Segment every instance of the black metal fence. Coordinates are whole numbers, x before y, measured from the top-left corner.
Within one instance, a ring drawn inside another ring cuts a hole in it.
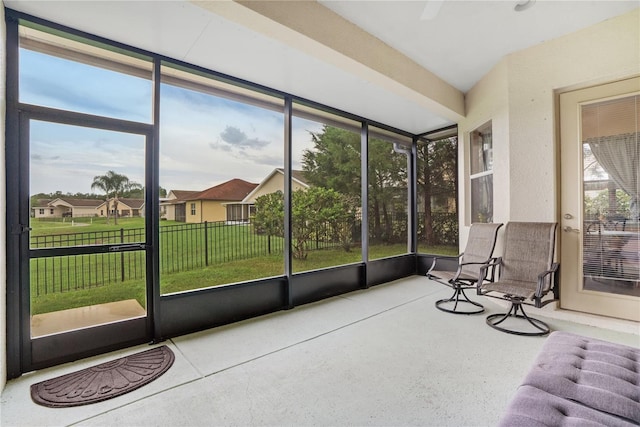
[[[211,265],[274,254],[283,253],[283,238],[258,234],[250,223],[239,225],[229,225],[225,222],[207,222],[164,226],[160,228],[160,273],[172,273],[202,268]],[[39,258],[31,259],[31,285],[33,294],[38,295],[82,289],[87,289],[120,281],[145,279],[145,253],[141,251]],[[69,247],[102,244],[121,244],[145,242],[145,228],[121,229],[111,231],[97,231],[39,236],[31,236],[31,248]]]
[[[160,227],[159,243],[160,273],[173,273],[199,269],[232,261],[282,254],[284,239],[280,236],[271,236],[259,233],[251,223],[229,225],[225,222],[206,222],[200,223],[171,225]],[[31,286],[33,295],[39,295],[91,288],[111,283],[138,280],[142,283],[145,279],[146,254],[142,251],[39,258],[31,259]],[[67,247],[100,244],[121,244],[145,242],[145,228],[126,229],[122,228],[117,230],[83,232],[31,237],[31,248]],[[359,245],[361,220],[346,223],[340,233],[336,233],[336,225],[327,225],[316,228],[307,244],[308,250],[344,248],[345,244]],[[453,214],[434,216],[434,231],[441,244],[457,244],[457,217]],[[407,239],[407,216],[394,217],[391,228],[394,239]],[[350,235],[349,242],[345,242],[345,235]],[[419,217],[419,224],[424,221]]]

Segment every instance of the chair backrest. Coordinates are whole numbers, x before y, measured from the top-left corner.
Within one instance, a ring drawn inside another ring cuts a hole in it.
[[[471,226],[466,246],[460,261],[462,263],[468,262],[481,263],[485,263],[489,261],[492,256],[496,244],[498,229],[504,224],[500,223],[474,223]],[[478,275],[482,266],[478,264],[466,265],[461,268],[461,272],[474,276]]]
[[[553,264],[557,223],[515,222],[510,222],[505,226],[504,248],[499,280],[512,280],[537,283],[539,274],[550,269]],[[551,284],[549,279],[545,289],[549,288]]]

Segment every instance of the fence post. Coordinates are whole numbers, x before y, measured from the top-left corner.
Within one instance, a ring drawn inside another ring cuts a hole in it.
[[[125,262],[124,252],[120,252],[121,264],[121,281],[124,282],[125,280],[125,275],[124,260]],[[124,243],[124,230],[122,227],[120,230],[120,243]]]
[[[208,236],[207,221],[205,221],[204,224],[204,241],[205,261],[205,266],[207,266],[209,265],[208,256]]]

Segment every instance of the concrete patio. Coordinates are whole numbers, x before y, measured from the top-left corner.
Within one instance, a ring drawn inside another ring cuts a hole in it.
[[[92,405],[61,409],[38,406],[31,401],[29,387],[34,383],[150,348],[141,346],[27,374],[9,382],[1,396],[0,424],[4,426],[92,425],[119,426],[303,425],[413,425],[494,426],[546,338],[519,337],[498,332],[485,325],[484,315],[501,311],[502,307],[492,300],[481,299],[487,310],[483,315],[469,316],[448,314],[435,309],[434,301],[450,296],[450,289],[421,277],[415,276],[387,284],[242,322],[165,341],[175,354],[175,362],[168,372],[152,383],[125,395]],[[640,329],[637,323],[570,313],[532,310],[531,314],[544,315],[553,330],[562,330],[638,347],[640,343]]]

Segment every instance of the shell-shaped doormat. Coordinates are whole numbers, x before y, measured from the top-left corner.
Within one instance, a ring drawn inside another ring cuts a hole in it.
[[[38,404],[49,407],[65,407],[85,405],[109,399],[127,393],[143,386],[155,380],[170,368],[174,361],[175,357],[172,351],[166,346],[161,346],[156,348],[124,357],[75,372],[31,385],[31,396],[33,401]]]

